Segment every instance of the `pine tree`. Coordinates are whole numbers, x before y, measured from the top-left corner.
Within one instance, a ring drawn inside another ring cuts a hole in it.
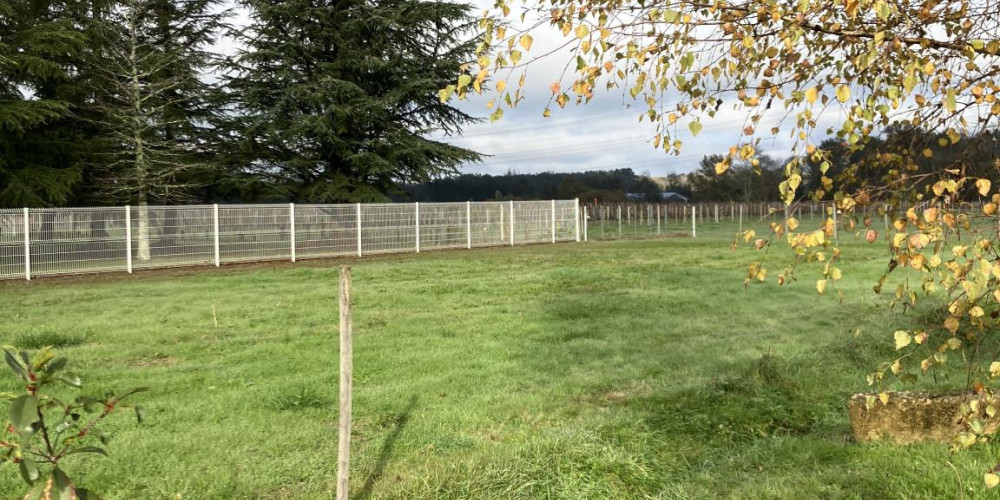
[[[236,144],[241,172],[272,180],[292,200],[320,202],[385,200],[388,193],[399,192],[398,184],[421,182],[454,172],[459,164],[480,160],[478,153],[427,138],[431,132],[455,133],[475,118],[440,101],[437,91],[447,85],[473,52],[472,25],[466,6],[439,1],[401,0],[245,0],[253,21],[242,38],[245,49],[239,56],[229,83],[238,99],[242,139]]]
[[[72,197],[74,188],[81,180],[81,166],[71,138],[80,132],[67,129],[65,121],[72,120],[73,105],[79,95],[74,88],[75,76],[86,45],[87,33],[76,20],[85,6],[75,1],[47,1],[0,0],[0,206],[46,206],[63,204]]]
[[[107,199],[117,203],[134,203],[139,206],[137,219],[138,259],[149,259],[148,204],[187,201],[204,182],[204,172],[213,168],[214,142],[213,120],[216,113],[217,88],[205,81],[204,74],[213,68],[214,58],[206,49],[223,26],[224,13],[217,10],[218,0],[119,0],[103,25],[104,40],[102,57],[95,61],[97,102],[93,108],[102,129],[104,152],[97,156],[93,169],[96,188]]]

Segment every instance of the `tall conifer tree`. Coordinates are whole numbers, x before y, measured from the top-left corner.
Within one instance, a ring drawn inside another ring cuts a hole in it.
[[[382,200],[402,182],[420,182],[455,171],[458,164],[480,160],[478,153],[427,138],[432,132],[454,133],[475,118],[440,101],[437,91],[451,82],[462,64],[468,62],[474,49],[472,20],[467,16],[467,6],[440,1],[396,0],[245,0],[253,21],[242,37],[245,48],[240,54],[229,85],[239,100],[238,120],[242,128],[238,157],[247,172],[272,180],[292,200],[317,202]]]
[[[0,206],[47,206],[63,204],[72,198],[74,189],[80,181],[82,168],[74,139],[81,132],[73,127],[74,106],[82,100],[76,84],[89,33],[86,23],[88,2],[65,0],[42,1],[0,0]]]

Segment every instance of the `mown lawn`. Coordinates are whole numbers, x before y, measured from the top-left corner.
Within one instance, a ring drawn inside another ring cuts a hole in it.
[[[386,257],[353,262],[355,301],[355,424],[351,485],[353,498],[927,498],[984,497],[982,473],[996,463],[1000,448],[987,445],[952,456],[944,445],[860,445],[852,442],[845,404],[850,393],[866,389],[865,374],[892,355],[892,331],[921,318],[895,314],[870,290],[884,264],[882,245],[865,246],[853,237],[845,237],[844,280],[819,298],[814,291],[815,267],[805,266],[793,284],[743,287],[744,268],[754,255],[752,248],[728,249],[735,226],[699,227],[699,238],[547,245]],[[111,456],[69,466],[71,476],[110,499],[332,498],[335,485],[337,434],[337,260],[298,263],[0,283],[0,342],[30,347],[57,343],[84,377],[86,392],[145,385],[155,390],[137,398],[149,411],[141,427],[125,414],[111,420]],[[0,498],[11,498],[23,490],[15,467],[0,468]],[[771,265],[773,277],[786,261],[779,251]],[[12,376],[3,375],[0,390],[15,389]],[[939,388],[960,385],[959,377],[938,381]]]

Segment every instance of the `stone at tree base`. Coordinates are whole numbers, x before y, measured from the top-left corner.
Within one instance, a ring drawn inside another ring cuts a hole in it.
[[[962,403],[978,399],[984,409],[989,397],[968,392],[890,392],[887,404],[877,400],[877,394],[861,393],[853,395],[848,401],[848,410],[855,439],[860,442],[888,440],[898,444],[909,444],[927,441],[949,443],[961,432],[965,430],[961,409]],[[996,433],[1000,420],[986,418],[981,409],[979,418],[985,422],[985,433]],[[867,408],[868,397],[876,397],[875,404]],[[997,405],[995,397],[992,402]]]

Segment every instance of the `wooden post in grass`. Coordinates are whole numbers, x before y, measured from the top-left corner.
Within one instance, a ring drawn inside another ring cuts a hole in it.
[[[352,389],[352,333],[351,310],[351,275],[350,266],[340,266],[339,299],[340,331],[339,422],[338,435],[339,439],[338,452],[337,491],[336,500],[348,500],[351,429]]]

